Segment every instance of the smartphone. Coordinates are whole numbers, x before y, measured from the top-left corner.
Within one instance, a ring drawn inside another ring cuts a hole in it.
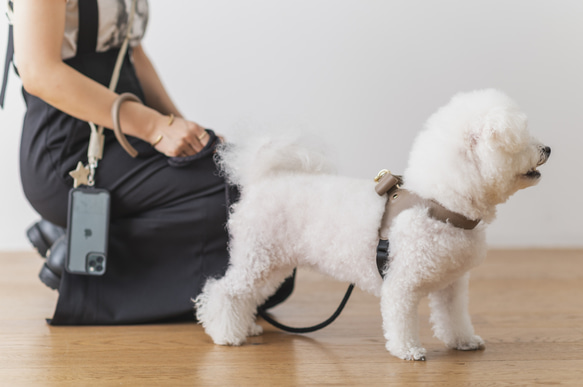
[[[107,190],[85,187],[73,188],[69,193],[68,222],[67,232],[68,244],[68,251],[66,263],[66,270],[71,274],[102,275],[106,272],[109,223],[110,195]]]

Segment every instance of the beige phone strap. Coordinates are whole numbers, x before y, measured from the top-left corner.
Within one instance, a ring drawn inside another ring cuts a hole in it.
[[[95,123],[89,122],[91,132],[87,154],[88,160],[88,164],[85,168],[80,161],[75,171],[69,172],[74,179],[74,186],[75,188],[82,184],[93,186],[95,183],[95,172],[99,162],[103,156],[104,139],[103,126],[96,127]],[[136,0],[132,0],[130,10],[125,38],[119,52],[109,86],[109,90],[114,91],[117,85],[119,78],[121,69],[128,47],[136,9]]]

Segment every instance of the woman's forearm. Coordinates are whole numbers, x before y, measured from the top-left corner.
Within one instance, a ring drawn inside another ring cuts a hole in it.
[[[83,121],[89,121],[107,128],[113,128],[111,113],[111,108],[118,95],[97,82],[83,75],[62,62],[59,62],[49,66],[45,64],[44,68],[35,75],[32,80],[22,81],[25,89],[60,110]],[[122,105],[120,115],[122,129],[125,134],[134,136],[149,142],[153,141],[155,127],[164,117],[153,109],[133,102],[127,102]],[[33,81],[42,77],[42,81]],[[32,82],[36,86],[28,87]]]
[[[60,56],[60,48],[64,31],[65,1],[61,0],[19,0],[14,7],[14,38],[16,62],[25,90],[62,111],[81,120],[90,121],[108,128],[112,128],[111,107],[117,95],[104,86],[80,73],[63,62]],[[154,126],[165,120],[163,116],[152,109],[136,103],[127,103],[123,104],[120,116],[123,132],[152,143],[154,135]]]

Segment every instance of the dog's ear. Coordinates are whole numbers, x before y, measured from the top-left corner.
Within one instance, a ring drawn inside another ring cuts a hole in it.
[[[490,147],[497,149],[502,149],[508,152],[518,152],[529,142],[529,136],[526,129],[527,125],[527,118],[525,114],[515,109],[506,108],[492,108],[484,118],[482,123],[479,137],[483,137]]]

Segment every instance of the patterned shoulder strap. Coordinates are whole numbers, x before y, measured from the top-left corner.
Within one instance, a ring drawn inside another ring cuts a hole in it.
[[[13,28],[11,18],[13,4],[12,1],[8,1],[7,6],[8,7],[7,14],[9,26],[8,38],[6,54],[5,60],[5,64],[2,84],[0,90],[0,108],[4,108],[4,103],[7,84],[9,69],[13,59],[14,48],[13,43]]]

